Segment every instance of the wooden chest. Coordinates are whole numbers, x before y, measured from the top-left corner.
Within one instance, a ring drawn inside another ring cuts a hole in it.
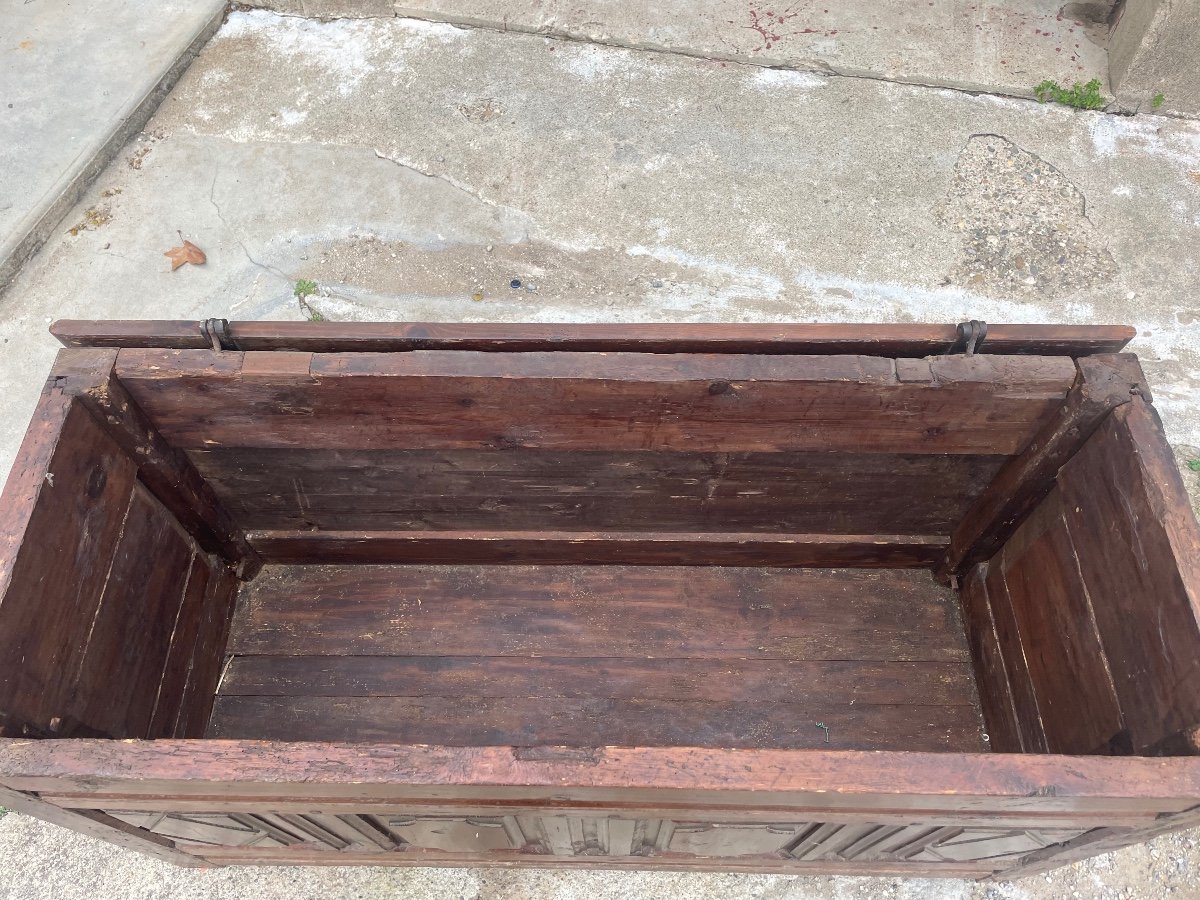
[[[1200,534],[1135,356],[1119,352],[1133,331],[1119,327],[955,326],[545,326],[63,321],[53,328],[64,344],[6,486],[0,516],[0,804],[185,865],[265,864],[528,865],[1016,877],[1200,823]]]

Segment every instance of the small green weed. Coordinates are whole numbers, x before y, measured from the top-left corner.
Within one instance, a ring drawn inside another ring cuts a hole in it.
[[[1187,467],[1192,471],[1196,472],[1200,472],[1200,458],[1195,458],[1187,461]]]
[[[310,321],[317,322],[326,321],[324,316],[308,302],[307,298],[317,293],[318,287],[317,282],[307,279],[299,279],[294,286],[294,294],[302,311]]]
[[[1159,92],[1153,97],[1151,103],[1152,109],[1157,110],[1162,106],[1165,101],[1165,97],[1163,93]]]
[[[1082,86],[1077,81],[1071,89],[1064,88],[1055,81],[1047,79],[1035,87],[1034,91],[1039,102],[1051,101],[1079,109],[1095,110],[1103,108],[1106,101],[1100,93],[1101,84],[1098,79],[1093,79]]]

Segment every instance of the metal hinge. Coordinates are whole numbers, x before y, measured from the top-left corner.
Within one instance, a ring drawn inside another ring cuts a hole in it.
[[[955,341],[946,352],[946,355],[961,353],[968,355],[974,355],[981,347],[987,335],[987,323],[980,320],[971,320],[957,324],[957,335]]]
[[[240,350],[228,329],[228,319],[209,318],[202,323],[202,333],[210,341],[213,350]]]

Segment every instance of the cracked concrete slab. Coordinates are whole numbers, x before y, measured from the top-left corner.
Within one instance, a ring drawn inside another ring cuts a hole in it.
[[[0,286],[6,283],[44,241],[121,146],[141,128],[194,55],[218,26],[223,4],[219,1],[102,4],[75,3],[53,0],[34,4],[26,0],[0,0],[0,160]]]
[[[1193,400],[1200,377],[1200,310],[1194,292],[1200,254],[1200,123],[1150,116],[1128,118],[953,91],[785,71],[397,19],[312,21],[258,11],[232,14],[137,141],[108,169],[69,221],[101,202],[110,221],[74,235],[60,233],[8,293],[12,317],[0,330],[9,340],[52,317],[132,315],[128,297],[146,298],[135,314],[151,317],[299,317],[291,292],[295,279],[312,278],[322,286],[312,303],[328,318],[541,321],[897,321],[1130,322],[1173,441],[1200,445],[1200,418]],[[170,273],[162,256],[180,231],[210,254],[208,265]],[[32,405],[32,380],[9,370],[2,409],[22,419]],[[51,343],[42,336],[20,349],[39,370],[49,362]]]
[[[341,0],[255,0],[250,4],[293,14],[331,18],[394,15],[504,31],[519,31],[606,45],[730,61],[1032,97],[1034,86],[1049,77],[1068,85],[1095,77],[1107,83],[1106,47],[1111,0],[1065,3],[1060,0],[989,0],[971,4],[950,0],[869,0],[835,3],[824,0],[716,0],[699,4],[683,0],[663,0],[650,4],[632,4],[622,0],[603,0],[582,5],[568,0],[394,0],[374,0],[364,3]]]

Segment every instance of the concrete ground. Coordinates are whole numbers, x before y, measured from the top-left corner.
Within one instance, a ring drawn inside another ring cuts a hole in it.
[[[823,0],[707,0],[703,3],[675,0],[638,4],[622,0],[599,0],[583,4],[566,0],[341,0],[253,0],[248,4],[311,17],[393,15],[495,29],[536,33],[601,44],[714,59],[1031,97],[1033,86],[1048,78],[1069,84],[1097,77],[1106,82],[1106,22],[1114,4],[1109,0],[1064,4],[1058,0],[985,0],[969,4],[954,0],[879,0],[833,3]]]
[[[564,40],[517,31],[393,17],[320,21],[262,11],[233,12],[141,133],[129,142],[0,299],[0,418],[0,474],[7,471],[56,346],[44,329],[53,318],[302,318],[292,289],[299,278],[318,282],[309,305],[329,319],[496,321],[858,321],[1131,322],[1140,329],[1136,343],[1181,463],[1200,455],[1200,299],[1200,122],[1156,116],[1123,117],[887,80],[763,67],[741,53],[715,59],[691,32],[653,38],[671,52],[652,52],[627,36],[596,44],[577,33]],[[1200,896],[1198,834],[1168,838],[1013,885],[867,879],[362,869],[181,871],[10,813],[0,821],[0,897],[117,895],[131,897],[639,897],[1003,898]],[[183,236],[207,252],[207,264],[171,272],[163,254]],[[463,21],[488,12],[447,0],[420,13]]]
[[[81,0],[0,0],[0,288],[41,244],[126,141],[137,132],[220,21],[221,0],[125,0],[101,4]],[[96,27],[102,9],[104,27]]]

